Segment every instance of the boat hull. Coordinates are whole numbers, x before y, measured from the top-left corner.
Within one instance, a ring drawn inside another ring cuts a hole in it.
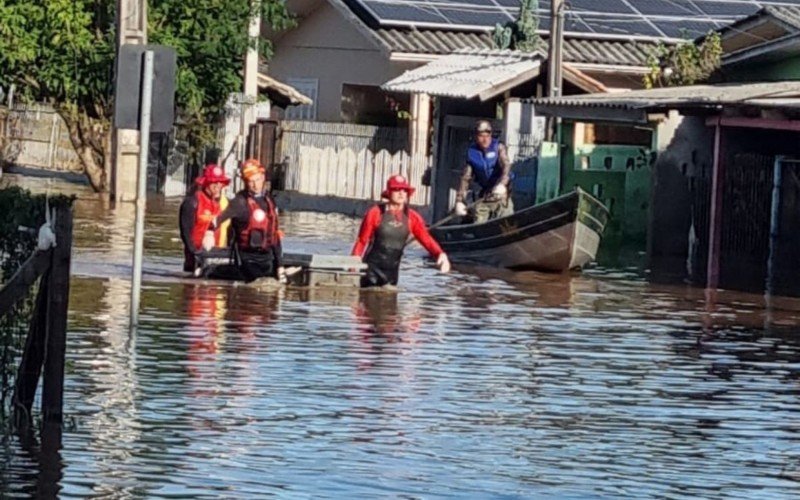
[[[510,216],[497,219],[481,224],[446,226],[432,230],[433,235],[455,263],[466,263],[514,269],[559,272],[582,267],[595,259],[603,231],[608,220],[608,211],[600,202],[578,188],[571,193],[548,202],[525,209]]]

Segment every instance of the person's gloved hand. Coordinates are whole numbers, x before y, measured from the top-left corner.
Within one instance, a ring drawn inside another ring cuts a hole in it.
[[[215,246],[216,240],[215,242],[215,237],[214,232],[209,230],[210,231],[206,231],[202,240],[202,245],[203,250],[207,251],[211,251]]]
[[[455,215],[460,216],[462,217],[467,215],[468,211],[467,210],[467,205],[460,201],[455,203],[454,211]]]
[[[449,273],[451,269],[451,264],[448,257],[445,253],[441,253],[436,262],[438,268],[439,268],[440,272],[445,273]]]
[[[508,189],[505,185],[501,183],[502,184],[498,184],[493,188],[491,193],[494,198],[499,200],[503,200],[507,197],[508,193]]]

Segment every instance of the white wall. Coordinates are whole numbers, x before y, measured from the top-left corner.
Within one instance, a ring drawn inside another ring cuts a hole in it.
[[[269,64],[268,73],[276,79],[289,83],[291,78],[315,78],[319,80],[316,119],[322,121],[341,121],[341,104],[342,86],[346,83],[379,86],[414,66],[390,62],[388,54],[379,49],[334,7],[325,2],[321,7],[300,21],[297,28],[278,39],[274,44],[274,55]]]

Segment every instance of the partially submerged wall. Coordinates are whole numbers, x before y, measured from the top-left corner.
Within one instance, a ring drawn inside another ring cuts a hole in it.
[[[710,187],[709,182],[713,159],[713,129],[705,125],[705,119],[701,117],[683,117],[682,120],[665,124],[659,129],[658,156],[654,165],[650,228],[648,242],[648,252],[651,269],[663,276],[682,278],[688,276],[695,280],[702,280],[705,273],[704,263],[707,253],[706,237],[701,236],[707,234]]]

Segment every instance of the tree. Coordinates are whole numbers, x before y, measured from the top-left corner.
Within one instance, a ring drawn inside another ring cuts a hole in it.
[[[718,32],[712,31],[699,43],[687,39],[673,46],[668,47],[661,42],[648,59],[649,72],[644,76],[644,83],[646,88],[692,85],[696,83],[708,80],[714,72],[720,68],[722,52],[721,38]]]
[[[541,44],[541,39],[537,33],[538,27],[538,0],[520,0],[520,6],[518,18],[514,22],[509,22],[504,25],[497,24],[494,33],[494,43],[496,48],[503,49],[519,50],[525,52],[532,52],[538,49]]]
[[[111,141],[112,94],[115,48],[115,18],[116,0],[0,0],[0,86],[7,87],[16,83],[18,95],[26,99],[51,103],[65,120],[72,142],[92,186],[99,191],[108,191],[112,158]],[[261,0],[251,4],[250,0],[149,0],[149,42],[175,47],[178,57],[176,102],[190,142],[197,143],[211,140],[209,122],[219,115],[229,94],[241,89],[244,54],[248,46],[247,27],[252,14],[259,11],[265,23],[277,29],[288,27],[292,23],[283,0]],[[271,46],[263,39],[259,45],[262,56],[270,56]]]

